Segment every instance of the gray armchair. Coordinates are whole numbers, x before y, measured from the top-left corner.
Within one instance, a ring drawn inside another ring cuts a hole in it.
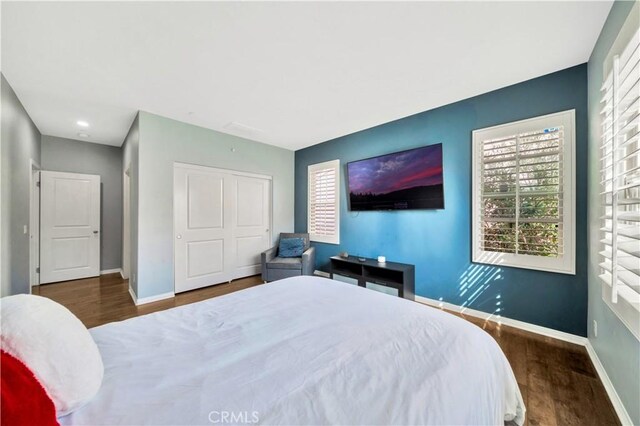
[[[301,257],[297,258],[284,258],[278,257],[278,248],[279,244],[262,253],[261,255],[262,267],[262,279],[266,282],[273,281],[294,276],[305,275],[313,275],[315,268],[315,248],[310,246],[309,234],[305,233],[281,233],[279,238],[303,238],[304,242],[304,251]]]

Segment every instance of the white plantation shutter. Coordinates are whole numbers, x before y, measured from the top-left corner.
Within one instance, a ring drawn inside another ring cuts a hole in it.
[[[308,166],[308,232],[312,241],[339,244],[339,196],[340,164],[339,159],[318,164]]]
[[[574,133],[574,110],[474,131],[474,180],[473,184],[474,198],[474,262],[575,274],[574,249],[574,182],[573,159]]]
[[[640,310],[640,30],[636,30],[635,34],[618,55],[614,56],[609,71],[602,86],[601,111],[602,126],[600,168],[601,176],[601,199],[602,213],[600,278],[608,287],[606,297],[610,303],[618,304],[620,296],[635,310]],[[638,335],[637,325],[634,332]]]

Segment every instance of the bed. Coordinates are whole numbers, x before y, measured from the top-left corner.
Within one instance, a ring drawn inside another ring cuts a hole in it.
[[[201,302],[90,329],[106,366],[103,383],[96,397],[83,407],[59,420],[62,425],[219,424],[355,425],[366,424],[493,425],[507,423],[523,424],[525,408],[511,366],[494,340],[480,328],[460,318],[421,304],[321,277],[293,277]]]

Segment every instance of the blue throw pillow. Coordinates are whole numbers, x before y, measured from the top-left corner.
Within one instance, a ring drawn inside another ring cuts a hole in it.
[[[278,256],[286,258],[295,257],[301,257],[303,253],[304,249],[304,238],[281,238],[279,245]]]

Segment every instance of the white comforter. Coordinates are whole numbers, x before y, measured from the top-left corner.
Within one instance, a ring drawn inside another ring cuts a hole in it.
[[[457,317],[420,304],[331,280],[314,277],[296,277],[181,307],[91,329],[101,352],[105,367],[105,377],[99,393],[90,403],[60,420],[61,425],[220,424],[357,425],[362,424],[498,425],[509,419],[521,425],[524,418],[524,405],[511,368],[495,341],[481,329]]]

